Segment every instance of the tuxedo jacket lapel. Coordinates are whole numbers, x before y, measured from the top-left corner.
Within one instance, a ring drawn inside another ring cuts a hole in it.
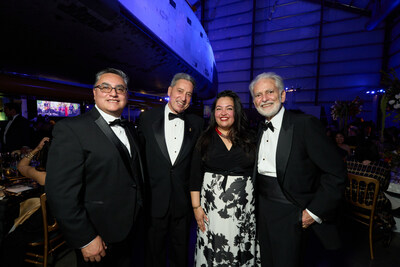
[[[133,130],[131,125],[128,125],[126,129],[126,133],[130,144],[132,157],[134,159],[136,153],[136,157],[138,157],[140,169],[140,172],[143,173],[141,157],[140,156],[140,147],[136,139],[133,135]],[[133,164],[131,164],[130,165],[133,169]],[[142,182],[144,182],[143,177],[142,175]]]
[[[132,177],[133,177],[133,173],[131,168],[129,151],[127,149],[118,138],[107,123],[100,114],[99,115],[95,122],[98,126],[100,129],[106,136],[115,146],[118,150],[121,157],[126,167],[129,171]]]
[[[190,121],[187,119],[185,119],[184,134],[184,136],[181,148],[177,158],[176,159],[174,165],[176,165],[180,162],[179,161],[185,158],[187,153],[190,151],[191,147],[190,145],[192,141],[193,135],[193,128],[191,125]]]
[[[302,207],[294,197],[288,193],[284,187],[283,188],[289,157],[291,150],[293,141],[294,129],[294,125],[291,119],[290,113],[285,111],[282,123],[282,126],[279,135],[276,154],[276,166],[277,178],[285,197],[295,205],[302,208]]]
[[[165,137],[164,114],[164,110],[160,108],[159,118],[155,120],[152,125],[155,138],[161,151],[164,156],[169,162],[172,166],[172,163],[169,155]],[[184,131],[184,135],[181,148],[177,157],[173,165],[178,165],[180,161],[186,157],[187,153],[189,153],[191,149],[191,143],[193,140],[193,128],[190,120],[186,115],[185,122]]]
[[[170,163],[171,165],[171,162],[168,151],[165,138],[164,121],[164,113],[160,113],[159,116],[160,114],[159,118],[155,120],[152,126],[153,126],[153,131],[159,147],[161,151],[164,156]]]
[[[258,126],[257,139],[256,154],[255,159],[255,163],[254,165],[252,178],[253,184],[256,184],[256,179],[258,172],[258,160],[260,145],[263,133],[264,133],[263,129],[261,126],[261,122]]]
[[[290,117],[286,111],[283,118],[282,125],[279,135],[276,154],[276,164],[277,178],[280,180],[281,184],[283,183],[290,153],[292,145],[293,137],[294,127],[292,123],[290,123]]]

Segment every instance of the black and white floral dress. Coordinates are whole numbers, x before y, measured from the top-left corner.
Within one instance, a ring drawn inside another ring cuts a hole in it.
[[[200,152],[196,150],[193,155],[190,191],[200,191],[201,206],[209,220],[206,224],[206,229],[204,233],[198,229],[195,256],[195,266],[201,267],[222,266],[259,266],[259,255],[256,238],[255,205],[254,190],[251,177],[255,156],[253,151],[246,153],[240,146],[233,146],[229,151],[215,132],[208,147],[206,160],[202,161]]]

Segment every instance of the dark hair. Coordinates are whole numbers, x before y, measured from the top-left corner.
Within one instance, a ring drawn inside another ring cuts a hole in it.
[[[355,150],[355,158],[359,161],[369,160],[374,161],[379,161],[380,158],[378,148],[376,144],[370,140],[365,140],[365,141],[358,145],[356,149]]]
[[[175,74],[170,84],[170,87],[174,87],[176,84],[178,80],[183,79],[188,81],[192,83],[193,87],[193,91],[196,87],[196,82],[194,78],[190,75],[186,73],[178,73],[176,74]]]
[[[108,73],[115,74],[119,76],[123,79],[127,87],[128,85],[129,79],[127,75],[122,71],[118,69],[112,68],[107,68],[103,70],[102,70],[97,73],[96,74],[95,82],[94,85],[96,85],[102,75]]]
[[[11,102],[7,103],[5,103],[4,106],[6,108],[11,111],[11,110],[15,110],[17,114],[20,114],[21,112],[21,105],[17,103]]]
[[[253,141],[249,132],[248,128],[248,124],[247,117],[243,109],[243,107],[239,97],[234,91],[226,90],[219,93],[214,101],[212,105],[212,109],[209,124],[206,130],[202,134],[199,139],[197,143],[197,147],[200,151],[203,159],[205,161],[207,148],[211,141],[211,139],[217,125],[215,118],[215,114],[216,104],[218,100],[223,97],[229,97],[233,100],[234,106],[234,122],[232,126],[228,136],[231,141],[233,145],[238,145],[242,147],[246,152],[250,152],[250,151],[254,146]]]
[[[344,143],[346,143],[346,138],[345,134],[341,131],[336,131],[338,132],[334,132],[333,138],[336,139],[336,136],[340,134],[344,139]]]

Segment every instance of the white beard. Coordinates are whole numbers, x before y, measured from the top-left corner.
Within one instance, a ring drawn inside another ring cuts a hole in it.
[[[267,118],[271,118],[276,115],[279,111],[282,105],[282,104],[279,100],[279,103],[274,103],[273,106],[272,110],[268,111],[265,111],[262,107],[262,105],[267,103],[269,102],[264,102],[262,103],[256,108],[259,113],[263,116]]]

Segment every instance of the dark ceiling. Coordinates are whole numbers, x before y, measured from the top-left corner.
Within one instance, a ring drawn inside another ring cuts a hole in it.
[[[370,12],[376,0],[323,0],[325,1],[317,0],[307,0],[305,1],[309,1],[321,3],[323,2],[324,5],[335,6],[338,8],[348,8],[348,10],[352,10],[352,8],[355,12],[357,9],[362,12]]]
[[[145,94],[165,96],[166,90],[173,75],[178,72],[186,72],[192,74],[198,82],[198,97],[205,99],[213,97],[216,91],[216,71],[212,84],[166,46],[133,16],[116,0],[1,0],[0,5],[0,32],[2,39],[0,53],[0,93],[40,94],[64,98],[92,99],[90,88],[96,72],[106,67],[114,67],[124,70],[132,80],[129,86],[131,90]],[[380,6],[399,1],[379,0],[303,0],[312,2],[363,14],[374,19],[374,13]],[[195,6],[201,6],[201,1],[192,1],[188,3]],[[64,90],[57,90],[60,86]]]
[[[0,93],[8,90],[3,80],[11,76],[24,79],[23,83],[28,83],[27,79],[61,82],[64,86],[81,88],[77,91],[82,91],[82,87],[89,89],[94,80],[95,73],[103,68],[112,67],[124,70],[131,79],[129,86],[132,91],[161,96],[166,94],[166,90],[173,75],[178,72],[186,72],[192,74],[199,83],[198,93],[200,97],[207,98],[212,97],[216,91],[212,84],[199,74],[177,55],[163,44],[157,37],[151,36],[139,22],[134,20],[130,13],[115,0],[17,0],[1,0],[0,5],[0,27],[2,39],[0,53],[0,81]],[[83,90],[84,94],[91,98],[91,90]],[[74,95],[75,90],[71,89],[70,93]]]

